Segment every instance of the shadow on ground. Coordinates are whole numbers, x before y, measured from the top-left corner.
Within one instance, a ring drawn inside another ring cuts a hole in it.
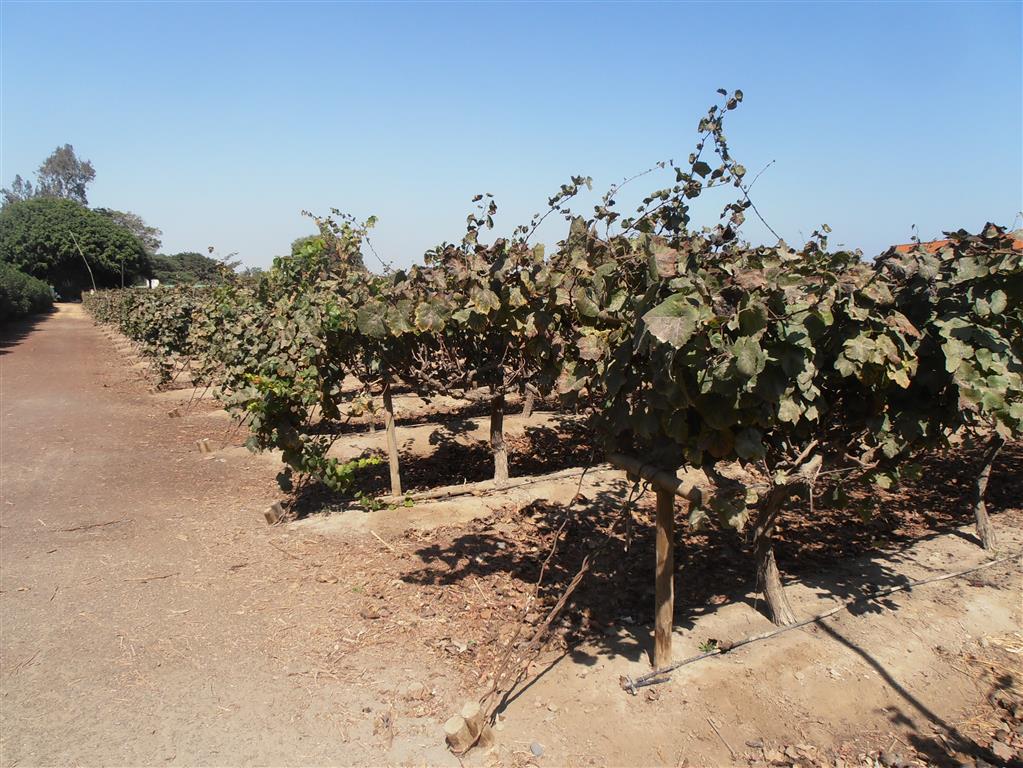
[[[528,591],[539,579],[542,562],[558,536],[559,543],[545,570],[538,609],[526,621],[537,625],[577,572],[585,554],[602,541],[609,541],[556,626],[564,652],[579,664],[594,665],[602,653],[644,661],[652,651],[650,626],[653,609],[653,519],[650,499],[645,497],[624,515],[630,485],[623,481],[614,489],[579,501],[572,507],[539,501],[510,514],[494,515],[459,528],[442,529],[415,552],[425,565],[402,575],[404,582],[470,588],[475,580],[511,575]],[[825,596],[844,600],[863,597],[877,590],[906,584],[906,578],[895,570],[904,550],[921,540],[951,533],[972,521],[969,481],[980,454],[964,450],[932,456],[924,464],[923,480],[877,498],[876,514],[863,521],[848,511],[816,505],[811,518],[804,507],[791,510],[781,523],[777,548],[780,568],[788,581],[797,581]],[[763,606],[751,595],[754,584],[750,541],[734,531],[717,529],[694,531],[682,524],[676,530],[676,626],[692,630],[696,619],[725,603],[744,601],[762,611]],[[878,661],[822,623],[825,632],[864,658],[905,702],[910,715],[927,719],[945,733],[950,748],[997,764],[990,752],[939,718],[896,681]],[[993,468],[987,505],[993,513],[1017,507],[1023,483],[1020,472],[1023,445],[1008,445]],[[861,614],[899,607],[883,598],[856,602],[850,612]],[[941,749],[921,734],[920,751]],[[863,565],[862,557],[884,552],[885,559]],[[855,566],[841,567],[857,557]]]
[[[53,314],[56,310],[52,309],[47,312],[24,318],[19,318],[0,323],[0,355],[7,354],[26,339],[40,323]]]
[[[436,447],[428,456],[418,455],[399,446],[402,487],[407,494],[434,488],[493,479],[494,463],[490,446],[484,442],[467,443],[459,437],[474,424],[465,418],[446,419],[430,434],[430,443]],[[591,433],[584,423],[572,418],[554,418],[550,425],[527,426],[524,435],[506,438],[511,478],[546,474],[564,469],[587,466],[593,463],[594,451]],[[321,484],[310,482],[298,489],[290,501],[291,508],[298,517],[303,517],[323,509],[350,503],[360,497],[372,497],[390,494],[389,468],[383,451],[371,451],[364,455],[380,457],[382,463],[360,470],[350,491],[344,494],[335,494]]]

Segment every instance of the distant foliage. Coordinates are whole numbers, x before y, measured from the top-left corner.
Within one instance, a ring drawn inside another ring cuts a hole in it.
[[[142,244],[147,254],[152,256],[160,249],[162,230],[147,224],[138,214],[106,208],[96,208],[95,211],[108,217],[118,225],[124,228],[134,235]]]
[[[84,205],[88,204],[87,189],[95,177],[95,169],[90,161],[78,159],[72,145],[66,144],[57,148],[45,159],[36,172],[36,185],[17,175],[11,187],[2,191],[5,204],[37,197],[53,197],[71,200]]]
[[[52,289],[44,282],[28,275],[5,263],[0,262],[0,323],[16,318],[47,311],[52,307],[53,300]]]
[[[161,284],[174,285],[192,285],[196,284],[211,285],[221,282],[226,268],[230,271],[231,265],[210,256],[195,252],[184,252],[171,255],[157,254],[151,258],[152,277],[159,279]]]
[[[112,287],[121,285],[122,267],[125,285],[131,285],[150,272],[149,261],[144,248],[137,238],[109,218],[71,200],[38,197],[9,204],[0,209],[0,260],[51,284],[62,298],[76,297],[84,290],[92,287],[86,264],[75,243],[76,238],[99,287]]]

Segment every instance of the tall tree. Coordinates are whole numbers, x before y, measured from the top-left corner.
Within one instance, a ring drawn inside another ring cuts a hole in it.
[[[163,233],[160,229],[149,225],[137,214],[131,212],[105,208],[96,208],[95,211],[110,218],[114,223],[126,229],[138,238],[149,255],[154,256],[162,244],[160,237]]]
[[[37,195],[47,197],[66,198],[87,206],[87,187],[95,179],[95,170],[90,161],[78,159],[72,145],[66,144],[62,147],[58,147],[40,166],[37,172]]]
[[[42,163],[36,173],[36,184],[24,179],[20,175],[16,176],[10,188],[0,190],[4,205],[37,197],[52,197],[69,199],[87,206],[87,187],[95,179],[95,169],[90,161],[78,159],[72,145],[66,144],[62,147],[58,147]]]
[[[70,200],[40,197],[8,204],[0,211],[0,259],[33,276],[51,283],[63,298],[72,298],[91,286],[93,278],[99,287],[115,287],[122,284],[130,285],[150,272],[150,263],[144,248],[135,236],[103,215]]]
[[[11,187],[3,189],[0,193],[3,197],[4,204],[25,200],[35,196],[35,191],[31,182],[22,178],[20,175],[16,175]]]

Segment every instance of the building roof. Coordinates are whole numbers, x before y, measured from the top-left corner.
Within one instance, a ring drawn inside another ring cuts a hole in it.
[[[929,253],[935,253],[950,243],[950,239],[943,239],[925,242],[902,244],[894,246],[897,253],[908,253],[918,247],[922,247]],[[1013,250],[1023,250],[1023,239],[1019,238],[1018,233],[1012,233],[1014,237],[1013,246]]]

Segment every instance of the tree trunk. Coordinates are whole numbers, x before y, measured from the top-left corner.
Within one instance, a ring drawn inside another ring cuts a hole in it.
[[[522,415],[524,419],[529,419],[533,410],[535,401],[535,392],[532,388],[527,386],[526,388]]]
[[[503,391],[493,396],[491,404],[490,435],[491,444],[494,460],[494,479],[497,486],[507,482],[509,475],[507,450],[504,439],[503,426],[505,399]]]
[[[391,382],[389,376],[384,379],[382,396],[385,419],[386,438],[390,473],[391,496],[401,496],[402,492],[398,450],[395,427],[395,420],[391,390]]]
[[[786,485],[773,489],[764,504],[757,521],[754,533],[754,549],[758,588],[763,592],[772,621],[777,625],[790,625],[795,623],[796,619],[785,593],[776,562],[772,539],[778,514],[784,501],[790,496],[791,491]]]
[[[989,518],[984,500],[992,466],[1005,441],[1001,435],[995,433],[988,444],[983,460],[983,464],[974,484],[973,507],[976,520],[976,531],[984,549],[990,551],[996,548],[996,535]]]

